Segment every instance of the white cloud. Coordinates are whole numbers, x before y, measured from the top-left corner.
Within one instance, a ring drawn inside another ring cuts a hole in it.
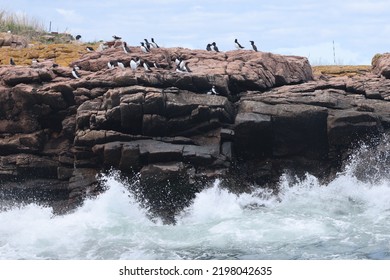
[[[388,1],[374,1],[363,0],[359,1],[356,1],[346,2],[345,8],[351,12],[357,12],[366,14],[378,14],[387,13],[390,8],[390,2]]]
[[[59,14],[63,16],[64,20],[75,24],[78,24],[83,22],[83,18],[79,15],[73,10],[70,10],[58,8],[56,10]]]

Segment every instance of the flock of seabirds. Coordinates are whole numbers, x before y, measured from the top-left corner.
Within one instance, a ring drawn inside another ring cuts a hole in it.
[[[139,66],[144,68],[145,72],[152,72],[151,67],[158,68],[162,68],[157,62],[153,62],[152,65],[146,60],[142,60],[138,57],[130,59],[130,67],[134,72]],[[191,71],[188,65],[188,61],[186,61],[181,57],[179,56],[171,60],[175,61],[176,68],[175,72],[184,73],[192,72]],[[154,40],[152,37],[150,42],[146,39],[143,40],[146,42],[140,42],[140,48],[143,53],[149,53],[152,48],[160,48],[158,44]],[[123,61],[117,60],[112,60],[107,63],[107,67],[110,69],[114,69],[116,67],[123,69],[125,69],[125,65]],[[131,53],[130,49],[125,41],[121,41],[121,37],[113,35],[113,39],[117,42],[122,42],[122,48],[125,53]],[[216,52],[220,52],[215,42],[207,43],[206,49],[207,51]],[[76,79],[80,79],[81,75],[78,71],[81,68],[75,65],[72,70],[72,76]],[[241,50],[246,48],[240,44],[236,38],[234,42],[236,50]],[[211,89],[207,94],[219,94],[213,85]],[[253,41],[249,41],[251,44],[252,50],[256,52],[258,51],[256,46]],[[104,44],[100,44],[99,49],[101,51],[109,47]],[[94,52],[95,50],[91,47],[87,45],[86,50],[89,52]],[[32,66],[36,65],[39,61],[36,59],[32,59]],[[10,59],[10,65],[17,65],[12,57]],[[78,40],[82,37],[78,34],[75,38]],[[53,67],[58,67],[58,64],[53,63]]]

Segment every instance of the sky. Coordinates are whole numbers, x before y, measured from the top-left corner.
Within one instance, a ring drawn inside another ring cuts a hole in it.
[[[221,51],[234,50],[234,38],[238,40],[246,49],[250,49],[249,40],[253,40],[260,51],[289,55],[306,56],[312,65],[339,64],[343,65],[358,64],[371,64],[372,57],[377,53],[390,52],[390,1],[348,0],[329,0],[325,1],[311,0],[201,0],[197,1],[177,0],[113,0],[109,1],[101,0],[58,1],[46,0],[0,0],[0,9],[38,19],[48,31],[51,21],[51,31],[70,33],[74,36],[78,34],[82,35],[82,41],[87,42],[102,40],[112,40],[112,35],[121,36],[129,45],[138,46],[144,38],[149,39],[153,37],[158,44],[164,47],[183,47],[195,49],[205,49],[207,43],[216,42]]]

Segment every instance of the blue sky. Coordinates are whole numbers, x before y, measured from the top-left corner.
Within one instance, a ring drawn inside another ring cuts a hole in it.
[[[0,8],[15,13],[25,14],[41,20],[48,30],[50,21],[52,22],[52,31],[68,32],[74,35],[81,34],[83,41],[110,40],[112,35],[122,36],[130,45],[138,45],[142,39],[154,37],[157,43],[166,47],[180,46],[196,49],[204,49],[207,43],[215,41],[220,49],[225,51],[234,49],[234,38],[247,48],[251,47],[248,40],[254,40],[259,50],[276,53],[307,56],[313,65],[334,64],[333,47],[334,40],[336,64],[370,64],[372,57],[377,53],[390,52],[390,1],[348,0],[330,0],[326,1],[310,0],[226,0],[222,1],[212,0],[189,1],[185,0],[135,0],[113,0],[109,1],[99,0],[60,1],[36,0],[0,0]]]

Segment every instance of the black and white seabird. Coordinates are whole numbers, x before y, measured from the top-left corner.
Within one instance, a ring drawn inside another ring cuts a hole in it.
[[[72,70],[72,75],[75,79],[79,79],[80,77],[80,76],[77,70],[79,70],[79,67],[78,66],[74,66]]]
[[[130,53],[130,51],[129,47],[128,47],[126,42],[123,42],[122,47],[125,53]]]
[[[213,85],[211,90],[213,94],[218,95],[219,95],[219,94],[216,89],[215,85]]]
[[[179,65],[176,65],[176,72],[180,73],[184,73],[187,71],[185,71],[182,69],[181,69]]]
[[[123,70],[125,69],[125,66],[123,62],[122,61],[118,61],[117,64],[117,66]]]
[[[154,38],[151,38],[151,42],[150,45],[154,48],[160,48],[156,42],[155,44]]]
[[[140,47],[142,51],[142,52],[146,53],[150,52],[149,48],[146,47],[148,46],[144,46],[146,45],[142,42],[140,42],[141,46]]]
[[[116,65],[117,67],[117,61],[113,60],[108,62],[107,61],[107,65],[109,69],[114,69],[115,67]]]
[[[186,61],[185,62],[180,64],[181,71],[182,70],[185,72],[191,72],[190,68],[188,67],[188,63],[190,62]]]
[[[147,39],[144,39],[145,43],[145,45],[150,51],[151,46]]]
[[[92,47],[88,46],[87,45],[86,50],[89,52],[93,52],[94,50]]]
[[[250,41],[251,45],[253,49],[253,50],[257,52],[258,51],[256,45],[255,46],[254,41]]]
[[[214,42],[210,45],[212,45],[211,48],[213,51],[218,52],[219,52],[219,51],[218,47],[217,47],[215,42]]]
[[[122,38],[118,36],[115,35],[111,36],[115,39],[113,40],[121,40]]]
[[[139,64],[138,62],[137,64],[137,59],[139,62],[138,56],[136,59],[132,58],[131,57],[130,64],[130,68],[134,71],[136,70]]]
[[[178,66],[179,64],[180,69],[182,69],[183,70],[185,66],[185,62],[186,63],[183,59],[179,58],[180,60]]]
[[[211,44],[207,44],[206,49],[208,51],[212,51]]]
[[[10,65],[14,65],[12,66],[16,65],[16,64],[13,58],[11,56],[10,61]]]
[[[219,94],[216,89],[215,85],[213,85],[210,91],[207,92],[208,95],[219,95]]]
[[[176,65],[179,65],[183,60],[181,56],[179,55],[174,59],[176,60],[174,60]]]
[[[145,72],[152,72],[152,71],[149,65],[148,64],[148,63],[145,59],[143,62],[143,65]]]
[[[76,35],[75,39],[78,40],[80,40],[82,36],[80,35]]]
[[[235,46],[237,50],[238,49],[239,50],[244,48],[238,41],[236,38],[234,42],[235,42]]]
[[[161,68],[161,66],[157,63],[159,62],[154,61],[153,64],[154,67],[157,68]]]

